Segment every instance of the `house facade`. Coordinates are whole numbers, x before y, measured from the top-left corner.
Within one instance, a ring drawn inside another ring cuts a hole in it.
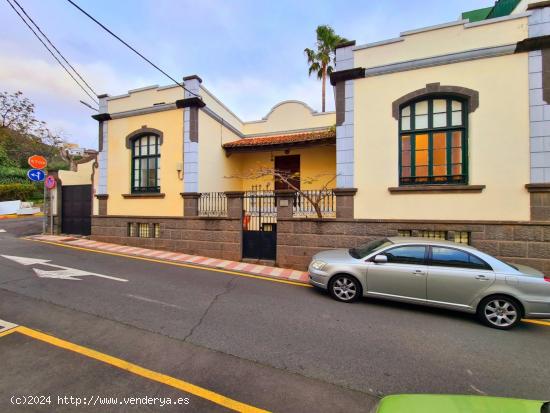
[[[142,88],[121,96],[101,96],[101,114],[94,116],[99,122],[100,155],[92,233],[96,239],[159,247],[230,259],[250,258],[250,245],[264,245],[272,252],[253,257],[274,259],[281,265],[303,268],[315,252],[329,247],[351,247],[375,237],[397,235],[428,236],[466,242],[497,256],[550,271],[550,3],[523,0],[500,0],[492,7],[463,13],[461,20],[404,32],[392,39],[358,46],[353,40],[336,48],[336,69],[331,76],[336,102],[336,113],[317,113],[301,102],[289,101],[276,105],[262,120],[244,123],[204,87],[198,75],[184,78],[185,90],[178,86]],[[289,172],[293,186],[274,178],[269,170]]]

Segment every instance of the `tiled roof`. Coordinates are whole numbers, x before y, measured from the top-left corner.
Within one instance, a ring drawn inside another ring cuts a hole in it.
[[[328,129],[320,131],[291,134],[249,137],[223,144],[223,147],[227,149],[238,148],[250,148],[279,145],[293,145],[305,143],[314,143],[317,141],[329,141],[336,138],[336,133],[334,129]]]

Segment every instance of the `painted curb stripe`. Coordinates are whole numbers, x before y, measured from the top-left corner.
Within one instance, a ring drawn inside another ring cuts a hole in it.
[[[269,412],[266,410],[260,409],[232,399],[199,386],[194,385],[190,383],[140,366],[118,358],[54,337],[25,327],[20,326],[8,331],[11,332],[18,332],[29,337],[39,340],[57,347],[65,349],[102,362],[156,382],[178,389],[232,410],[239,412],[262,413]]]
[[[303,282],[286,280],[282,279],[239,272],[216,268],[207,267],[170,261],[165,261],[153,258],[149,258],[133,255],[88,248],[74,246],[57,242],[45,241],[37,239],[27,238],[22,238],[28,241],[43,243],[55,246],[102,254],[134,259],[158,263],[206,271],[223,273],[238,276],[285,284],[308,288],[313,288],[313,286]]]

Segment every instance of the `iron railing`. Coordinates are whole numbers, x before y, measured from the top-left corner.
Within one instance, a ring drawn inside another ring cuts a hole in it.
[[[205,193],[201,193],[198,202],[198,212],[199,216],[208,217],[223,217],[227,216],[227,198],[224,192],[209,192]]]
[[[319,204],[319,208],[323,218],[331,218],[336,216],[336,197],[332,189],[326,189],[322,190],[303,190],[302,192],[306,194],[311,198],[315,200],[320,199]],[[318,216],[313,204],[301,193],[296,193],[294,201],[293,215],[294,217],[309,218],[317,218]]]

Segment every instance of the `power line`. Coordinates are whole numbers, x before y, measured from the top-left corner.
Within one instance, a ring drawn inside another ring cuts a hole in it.
[[[19,12],[10,1],[11,0],[6,0],[10,6],[16,13],[35,36],[43,45],[54,58],[69,75],[77,84],[91,99],[94,103],[98,104],[95,97],[90,94],[80,83],[74,76],[67,68],[51,50],[47,45],[42,39]]]
[[[89,89],[93,94],[93,95],[97,96],[97,94],[94,90],[85,80],[79,73],[70,63],[59,50],[50,40],[48,37],[40,28],[36,23],[28,14],[23,7],[19,4],[17,0],[10,0],[15,3],[24,14],[27,18],[35,27],[45,39],[52,47],[64,61],[82,81]]]
[[[118,40],[135,53],[152,66],[171,80],[176,84],[192,95],[202,99],[201,96],[189,90],[181,83],[177,81],[163,70],[142,54],[109,29],[99,21],[84,10],[73,1],[71,0],[66,0],[81,12]]]

